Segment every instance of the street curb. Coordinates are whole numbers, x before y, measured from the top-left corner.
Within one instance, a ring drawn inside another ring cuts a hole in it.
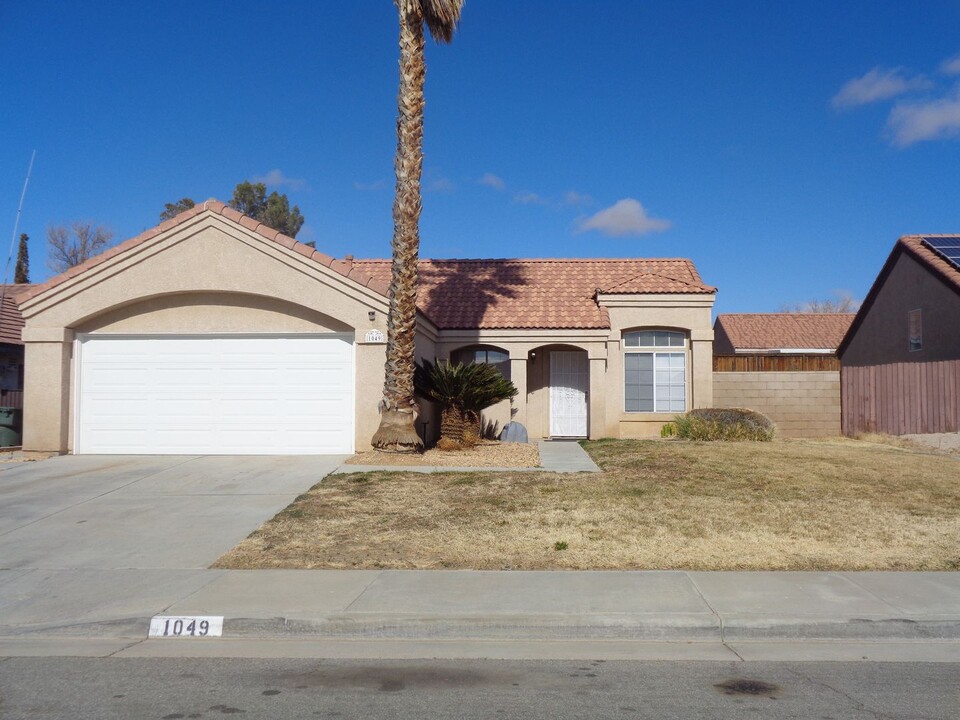
[[[743,617],[728,622],[706,612],[644,615],[563,615],[423,616],[404,614],[345,614],[316,617],[225,618],[223,637],[250,640],[284,639],[399,640],[466,640],[569,641],[612,640],[647,642],[686,642],[899,641],[960,641],[960,617],[894,618],[890,617],[850,618],[808,617],[803,618]],[[146,639],[150,617],[10,627],[0,625],[0,640],[32,638]]]

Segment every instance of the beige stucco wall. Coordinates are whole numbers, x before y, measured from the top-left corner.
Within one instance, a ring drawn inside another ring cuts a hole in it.
[[[512,404],[503,403],[488,411],[489,417],[502,424],[510,418],[524,423],[531,439],[549,437],[550,400],[549,395],[550,353],[554,350],[579,350],[586,353],[589,363],[589,438],[659,436],[661,426],[673,418],[674,413],[625,413],[624,408],[624,386],[622,336],[625,331],[646,328],[681,330],[688,336],[687,391],[687,408],[710,407],[713,402],[712,344],[713,340],[712,316],[714,295],[621,295],[601,296],[599,302],[608,312],[611,324],[610,330],[518,331],[499,330],[442,332],[438,334],[437,355],[444,360],[459,348],[482,344],[505,350],[511,357],[511,379],[521,392]]]
[[[712,341],[713,335],[711,317],[714,295],[646,295],[642,296],[605,296],[601,302],[608,308],[611,326],[607,349],[605,419],[603,436],[627,438],[658,437],[662,426],[673,418],[676,413],[627,413],[624,409],[624,371],[622,337],[624,332],[639,329],[662,329],[683,331],[688,337],[687,387],[687,409],[710,407],[713,403]]]
[[[819,437],[840,435],[841,428],[840,373],[835,371],[823,372],[716,372],[713,378],[714,407],[747,408],[763,413],[776,423],[779,437]]]
[[[366,332],[374,328],[385,332],[387,299],[303,256],[212,213],[204,213],[186,223],[157,236],[28,301],[20,306],[26,322],[23,335],[26,349],[25,380],[24,445],[25,450],[69,452],[72,445],[73,342],[76,332],[103,333],[283,333],[354,332],[356,347],[356,447],[366,448],[379,422],[377,408],[383,385],[384,344],[366,342]]]

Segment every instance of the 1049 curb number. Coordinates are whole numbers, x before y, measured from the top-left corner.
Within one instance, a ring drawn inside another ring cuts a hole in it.
[[[156,616],[151,619],[148,637],[183,638],[222,637],[224,616]]]

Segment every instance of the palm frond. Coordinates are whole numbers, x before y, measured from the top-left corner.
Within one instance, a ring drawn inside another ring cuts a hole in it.
[[[437,42],[450,43],[460,20],[464,0],[396,0],[398,6],[403,14],[425,24],[431,35]]]

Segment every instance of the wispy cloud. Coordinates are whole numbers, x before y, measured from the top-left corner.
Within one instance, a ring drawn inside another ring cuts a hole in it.
[[[522,192],[514,195],[513,200],[515,203],[525,205],[548,205],[549,201],[545,198],[537,193],[533,192]]]
[[[593,198],[589,195],[570,190],[565,193],[563,199],[564,204],[572,206],[585,206],[593,203]]]
[[[500,177],[492,173],[486,172],[477,181],[479,184],[487,186],[500,191],[504,190],[506,186],[505,181]]]
[[[353,184],[354,189],[360,191],[373,191],[383,189],[386,185],[386,181],[382,179],[370,183],[366,183],[358,181],[354,181]]]
[[[960,54],[944,61],[940,67],[941,72],[948,75],[956,75],[960,74]]]
[[[893,98],[912,91],[922,90],[931,87],[931,82],[921,74],[911,77],[906,76],[902,68],[884,69],[878,66],[872,69],[862,76],[848,80],[833,97],[831,103],[835,109],[846,109]]]
[[[579,233],[595,230],[607,236],[619,237],[629,235],[640,235],[667,230],[672,225],[669,220],[649,217],[641,202],[632,198],[626,198],[618,201],[613,205],[600,211],[593,215],[580,221],[577,227]]]
[[[452,193],[455,189],[455,185],[453,181],[446,177],[436,177],[426,181],[424,184],[424,191],[434,193]]]
[[[891,111],[886,124],[894,145],[903,148],[918,142],[956,137],[960,135],[960,83],[950,93],[943,97],[926,101],[897,104]]]
[[[455,183],[448,177],[444,175],[440,169],[436,168],[426,168],[423,173],[422,186],[424,192],[448,194],[453,192],[456,188]]]
[[[299,190],[306,187],[306,180],[299,178],[292,178],[287,176],[279,169],[273,169],[263,175],[258,175],[253,177],[253,183],[262,183],[271,187],[286,187],[292,190]]]

